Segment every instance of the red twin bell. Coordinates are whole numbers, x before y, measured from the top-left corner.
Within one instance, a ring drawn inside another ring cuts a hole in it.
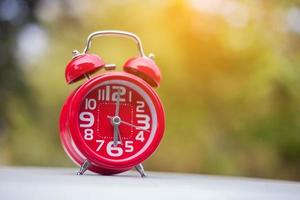
[[[67,65],[65,72],[65,77],[68,84],[70,84],[85,78],[87,79],[70,94],[63,105],[60,116],[60,137],[63,148],[67,154],[80,168],[78,174],[83,174],[87,169],[99,174],[108,175],[117,174],[129,170],[134,167],[143,178],[145,174],[142,162],[152,155],[159,145],[164,133],[165,127],[165,115],[162,104],[158,95],[154,89],[160,85],[161,75],[159,68],[155,63],[152,56],[145,56],[139,37],[132,33],[121,31],[108,30],[95,32],[89,35],[86,46],[82,53],[73,50],[73,58]],[[106,64],[102,58],[96,55],[88,53],[91,43],[92,38],[96,36],[112,36],[124,37],[132,39],[136,42],[139,51],[139,55],[129,59],[125,63],[123,67],[123,71],[118,72],[113,70],[117,67],[113,64]],[[95,76],[91,77],[92,74],[103,69],[108,72],[99,73]]]
[[[137,76],[141,78],[153,87],[158,87],[160,83],[161,78],[161,74],[159,68],[155,63],[153,54],[150,54],[149,57],[145,56],[140,39],[135,35],[131,33],[122,31],[100,31],[92,33],[87,40],[87,45],[82,54],[77,51],[73,51],[73,58],[67,65],[65,72],[65,76],[67,83],[71,84],[103,68],[110,70],[115,68],[115,66],[110,64],[106,65],[103,59],[96,55],[87,53],[87,52],[91,46],[91,41],[93,37],[98,36],[113,35],[127,37],[134,39],[138,46],[139,52],[140,55],[132,58],[128,59],[123,66],[124,71]]]

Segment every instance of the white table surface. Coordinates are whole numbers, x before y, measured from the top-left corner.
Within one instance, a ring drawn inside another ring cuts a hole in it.
[[[142,178],[134,171],[127,172],[119,175],[111,176],[103,176],[91,173],[87,173],[81,177],[74,174],[78,169],[62,168],[48,168],[26,167],[2,167],[0,169],[0,200],[20,199],[24,200],[28,199],[32,200],[37,199],[42,200],[46,199],[56,200],[61,199],[82,200],[89,199],[110,200],[117,199],[121,200],[126,199],[153,200],[162,199],[166,200],[173,199],[184,199],[188,200],[192,199],[203,200],[207,199],[216,200],[238,199],[265,200],[269,199],[296,200],[300,200],[300,182],[279,181],[259,179],[217,176],[212,176],[187,174],[148,172],[148,177]]]

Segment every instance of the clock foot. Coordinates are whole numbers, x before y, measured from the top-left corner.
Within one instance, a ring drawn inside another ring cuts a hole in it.
[[[135,166],[135,168],[141,176],[142,177],[146,177],[147,175],[145,172],[144,168],[142,164],[139,164]]]
[[[83,164],[81,166],[78,172],[77,171],[77,175],[83,175],[90,165],[91,164],[90,161],[86,160],[85,160]]]

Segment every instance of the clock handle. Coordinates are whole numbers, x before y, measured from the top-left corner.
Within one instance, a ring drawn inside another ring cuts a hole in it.
[[[97,31],[90,34],[87,39],[86,45],[83,51],[84,54],[87,53],[91,46],[91,42],[94,37],[99,36],[117,36],[124,37],[132,39],[136,42],[139,52],[139,53],[141,57],[145,57],[144,51],[142,45],[140,38],[136,35],[130,32],[123,31],[117,30],[106,30],[104,31]]]

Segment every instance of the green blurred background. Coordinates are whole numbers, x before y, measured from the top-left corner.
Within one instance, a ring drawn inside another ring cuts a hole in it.
[[[67,85],[64,78],[64,70],[73,49],[83,49],[88,35],[95,30],[118,29],[133,32],[140,36],[147,53],[153,52],[156,56],[156,63],[160,66],[163,76],[161,87],[157,90],[165,107],[167,122],[165,136],[158,150],[145,164],[146,170],[170,171],[300,180],[300,10],[300,2],[283,0],[204,0],[160,1],[114,0],[110,1],[50,0],[0,0],[0,165],[71,166],[75,166],[64,152],[59,141],[58,120],[60,109],[68,94],[83,82]],[[120,69],[126,59],[137,54],[136,46],[132,41],[120,38],[100,38],[93,41],[92,52],[98,54],[108,63],[116,63]]]

